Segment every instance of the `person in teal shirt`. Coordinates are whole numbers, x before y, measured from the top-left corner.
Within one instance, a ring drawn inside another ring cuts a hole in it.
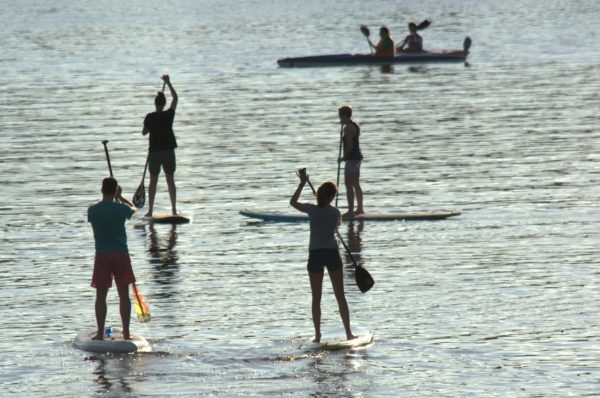
[[[104,334],[104,329],[107,311],[106,296],[114,278],[119,297],[120,309],[124,339],[130,339],[130,333],[129,329],[131,308],[131,301],[129,297],[129,284],[136,282],[128,251],[125,223],[136,211],[134,205],[122,196],[121,189],[116,179],[109,177],[103,180],[101,191],[103,196],[101,201],[88,208],[88,221],[92,226],[95,242],[95,259],[91,286],[96,288],[95,310],[97,325],[97,334],[93,339],[102,341]]]

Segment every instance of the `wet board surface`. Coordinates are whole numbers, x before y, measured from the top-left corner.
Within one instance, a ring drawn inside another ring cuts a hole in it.
[[[149,352],[152,350],[149,342],[138,334],[131,333],[131,340],[123,340],[122,332],[120,328],[113,328],[113,332],[111,337],[104,336],[104,340],[92,340],[97,331],[95,329],[78,334],[75,338],[73,344],[76,348],[90,352],[101,353],[122,353],[145,352]]]
[[[183,224],[191,222],[189,218],[182,214],[173,215],[173,214],[165,212],[166,213],[156,212],[150,217],[144,216],[142,219],[150,223],[154,223],[177,224]]]
[[[314,343],[311,341],[304,346],[313,349],[328,350],[332,351],[337,350],[352,349],[367,346],[373,342],[374,336],[372,332],[362,332],[364,333],[355,334],[356,338],[351,340],[347,340],[345,334],[336,336],[332,336],[322,337],[320,343]]]
[[[461,211],[416,211],[414,212],[391,212],[387,213],[381,212],[373,212],[351,218],[344,218],[343,221],[400,221],[423,220],[437,220],[460,215]],[[308,221],[308,215],[303,213],[291,214],[285,214],[273,212],[259,212],[247,210],[238,212],[242,215],[248,217],[265,221],[278,222],[303,222]]]

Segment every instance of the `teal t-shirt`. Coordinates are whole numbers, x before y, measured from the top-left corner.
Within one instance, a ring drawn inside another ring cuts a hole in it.
[[[95,246],[96,252],[128,251],[126,231],[125,230],[125,221],[131,218],[133,212],[131,208],[124,204],[113,201],[102,201],[88,208],[88,220],[92,225],[95,241]]]

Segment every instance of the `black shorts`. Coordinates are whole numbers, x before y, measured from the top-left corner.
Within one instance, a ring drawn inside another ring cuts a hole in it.
[[[174,174],[176,168],[175,153],[175,149],[170,149],[166,150],[162,150],[150,152],[149,157],[149,171],[151,175],[159,175],[162,165],[162,168],[166,174]]]
[[[343,264],[337,248],[325,248],[323,249],[316,249],[310,250],[308,259],[307,268],[308,272],[313,273],[323,273],[326,266],[329,272],[338,270],[342,268]]]

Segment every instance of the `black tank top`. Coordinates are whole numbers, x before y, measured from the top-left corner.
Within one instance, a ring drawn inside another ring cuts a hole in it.
[[[362,160],[363,156],[360,147],[359,140],[360,132],[360,128],[356,122],[352,121],[350,123],[354,125],[356,129],[356,133],[353,139],[352,145],[352,149],[348,156],[346,156],[346,159],[351,160]],[[346,148],[346,142],[347,141],[343,140],[344,144],[344,152]]]

